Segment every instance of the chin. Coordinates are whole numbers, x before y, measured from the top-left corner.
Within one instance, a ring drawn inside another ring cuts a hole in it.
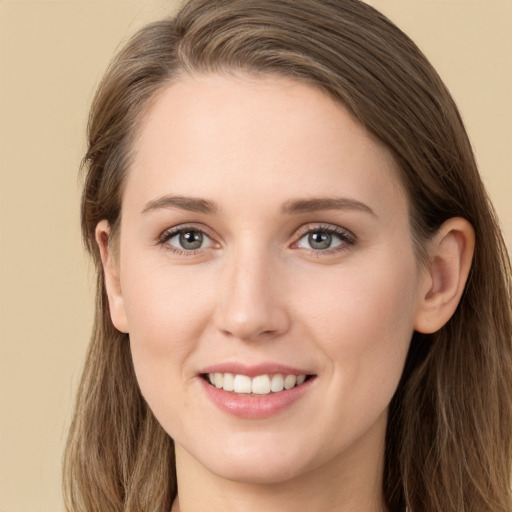
[[[258,440],[251,435],[238,437],[234,436],[228,441],[205,447],[199,451],[194,450],[193,456],[199,464],[209,472],[227,480],[250,484],[277,484],[291,480],[307,472],[315,467],[315,461],[310,459],[315,455],[307,452],[303,443],[290,443],[289,436],[286,443],[281,439],[260,435]],[[320,461],[316,466],[321,465]]]
[[[299,476],[307,470],[300,465],[283,463],[282,461],[261,461],[241,460],[239,459],[228,464],[223,464],[215,463],[211,469],[214,474],[224,479],[241,483],[269,485],[282,483],[293,479]]]

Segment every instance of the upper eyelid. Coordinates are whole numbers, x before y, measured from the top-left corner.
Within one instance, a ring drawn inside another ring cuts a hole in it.
[[[212,231],[205,226],[193,223],[185,223],[165,229],[158,237],[158,240],[168,239],[184,231],[189,230],[193,230],[200,231],[213,240],[216,238]]]
[[[350,238],[355,240],[356,236],[351,231],[346,228],[337,225],[325,223],[319,223],[313,226],[311,224],[307,224],[301,227],[296,230],[296,235],[301,237],[308,233],[316,231],[325,231],[336,234],[343,234]]]

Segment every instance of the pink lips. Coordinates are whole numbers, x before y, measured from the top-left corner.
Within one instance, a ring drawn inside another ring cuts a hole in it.
[[[209,399],[221,410],[237,417],[249,419],[263,419],[277,414],[291,405],[298,400],[310,389],[314,382],[314,378],[307,379],[302,385],[290,389],[265,395],[239,394],[219,389],[212,385],[203,377],[209,373],[228,373],[245,375],[251,377],[267,374],[301,375],[305,374],[312,375],[308,371],[272,363],[249,366],[237,363],[224,363],[207,367],[201,370],[198,380]]]

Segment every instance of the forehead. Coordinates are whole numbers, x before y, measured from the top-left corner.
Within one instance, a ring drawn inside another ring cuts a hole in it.
[[[377,200],[384,193],[403,197],[392,155],[387,148],[370,134],[339,104],[318,88],[285,77],[271,76],[262,77],[242,74],[234,76],[210,74],[186,76],[160,91],[141,121],[134,145],[134,157],[129,171],[125,199],[148,200],[165,193],[172,193],[205,197],[229,198],[234,192],[266,196],[267,201],[275,197],[284,200],[286,195],[298,197],[335,194],[367,194],[366,200]],[[386,197],[383,203],[394,198]]]

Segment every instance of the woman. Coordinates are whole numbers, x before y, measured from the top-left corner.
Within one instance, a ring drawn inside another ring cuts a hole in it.
[[[159,511],[233,510],[510,511],[512,367],[511,346],[510,266],[494,213],[483,188],[460,116],[444,84],[414,44],[379,12],[356,0],[224,0],[190,0],[174,18],[144,27],[116,57],[98,90],[91,112],[82,213],[82,233],[99,270],[96,321],[66,451],[65,479],[68,510]]]

